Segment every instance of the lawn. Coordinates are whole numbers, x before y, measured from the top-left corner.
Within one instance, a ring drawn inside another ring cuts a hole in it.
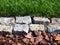
[[[9,15],[13,16],[12,15],[17,16],[21,15],[19,16],[24,15],[37,16],[41,16],[39,15],[46,16],[53,16],[60,17],[60,0],[0,0],[0,14],[2,14],[4,16],[11,16]]]

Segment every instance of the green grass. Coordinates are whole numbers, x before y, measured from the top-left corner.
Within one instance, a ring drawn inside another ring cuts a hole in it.
[[[19,16],[17,15],[27,15],[34,16],[38,16],[42,15],[43,16],[51,16],[52,15],[53,16],[60,17],[60,0],[0,0],[0,14],[3,14],[3,16],[6,15],[7,16],[12,15],[16,16],[15,15]]]

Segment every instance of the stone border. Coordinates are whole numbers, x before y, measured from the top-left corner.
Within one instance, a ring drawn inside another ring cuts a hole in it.
[[[59,24],[58,26],[60,25],[60,18],[51,18],[51,20],[49,18],[46,18],[46,17],[33,17],[33,21],[30,16],[20,16],[20,17],[0,17],[0,24],[1,26],[0,27],[2,29],[1,31],[5,30],[4,31],[10,30],[8,32],[12,33],[13,30],[16,28],[15,25],[18,24],[20,25],[21,24],[21,25],[26,25],[26,28],[30,28],[27,30],[26,29],[24,30],[24,26],[23,26],[21,31],[23,31],[23,30],[26,32],[27,34],[29,30],[35,31],[35,30],[46,31],[48,30],[49,32],[51,32],[48,27],[50,24],[53,25],[53,24]],[[35,25],[35,26],[33,26],[34,24],[38,24],[39,26]],[[18,30],[15,30],[17,31],[21,29],[17,28]],[[10,26],[12,26],[12,29],[10,29],[11,28]],[[44,29],[42,25],[44,25]],[[33,25],[30,27],[31,24]],[[9,26],[9,28],[6,27]],[[57,28],[55,30],[58,30]],[[55,27],[57,26],[55,25]],[[19,26],[21,28],[21,26]],[[3,27],[5,27],[4,29]],[[50,29],[51,29],[51,26]],[[33,23],[33,22],[35,22]],[[29,25],[27,26],[27,25]],[[60,30],[60,28],[59,29]],[[52,22],[51,21],[52,21]],[[51,23],[50,23],[51,22]],[[41,25],[41,26],[40,25]],[[53,29],[52,29],[53,30]],[[53,31],[52,32],[53,32]]]

